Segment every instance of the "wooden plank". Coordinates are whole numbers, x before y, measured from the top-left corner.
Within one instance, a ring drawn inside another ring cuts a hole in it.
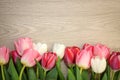
[[[66,45],[76,45],[81,46],[85,43],[92,43],[90,44],[102,43],[109,46],[111,49],[120,51],[120,0],[70,0],[0,0],[0,46],[4,45],[11,48],[12,49],[14,49],[13,42],[16,38],[23,37],[32,37],[34,42],[44,42],[48,44],[50,51],[52,48],[52,44],[56,42],[63,43]],[[61,67],[64,68],[64,72],[66,75],[66,70],[64,65]]]

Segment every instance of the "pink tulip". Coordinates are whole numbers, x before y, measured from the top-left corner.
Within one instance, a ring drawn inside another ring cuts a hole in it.
[[[46,52],[48,53],[44,53],[43,58],[42,56],[41,64],[43,68],[47,71],[53,68],[55,65],[57,58],[56,54],[52,52]]]
[[[64,60],[64,61],[68,67],[69,67],[75,64],[76,54],[80,52],[80,48],[75,46],[71,47],[66,47],[65,51]]]
[[[25,50],[31,48],[33,48],[33,44],[31,39],[29,38],[19,38],[18,40],[14,42],[15,46],[16,49],[19,55],[22,56],[24,51]]]
[[[108,61],[110,66],[113,70],[120,70],[120,52],[112,52],[112,53]]]
[[[84,69],[86,69],[90,68],[91,60],[91,59],[93,55],[92,47],[93,49],[93,47],[87,44],[87,46],[85,43],[83,50],[81,50],[81,52],[77,54],[76,59],[76,64],[80,67]]]
[[[20,56],[16,50],[12,50],[14,51],[11,51],[11,53],[14,63],[15,63],[17,59],[20,59]]]
[[[94,56],[100,56],[98,57],[103,58],[108,59],[108,58],[110,55],[110,49],[104,45],[100,44],[96,44],[94,47]]]
[[[91,45],[86,43],[86,44],[83,45],[83,49],[85,49],[90,50],[90,48],[93,53],[93,46]]]
[[[9,49],[3,46],[3,47],[0,48],[0,65],[3,65],[8,63],[9,59]]]
[[[33,49],[27,49],[23,52],[23,56],[21,58],[21,62],[24,66],[29,67],[31,67],[35,65],[36,64],[35,60],[38,61],[42,60],[41,59],[41,55],[38,53],[39,52]]]

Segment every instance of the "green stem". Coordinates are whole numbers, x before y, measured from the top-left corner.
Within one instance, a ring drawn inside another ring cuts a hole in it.
[[[23,66],[20,73],[19,78],[19,80],[22,80],[22,75],[25,68],[25,65],[23,65]]]
[[[82,74],[82,72],[83,68],[80,68],[80,74]]]
[[[39,78],[39,74],[38,67],[36,69],[36,74],[37,78]]]
[[[2,79],[5,80],[4,72],[3,68],[5,67],[2,65],[1,64],[1,69],[2,75]]]
[[[45,80],[46,76],[46,72],[47,72],[45,69],[44,74],[44,80]]]
[[[100,80],[100,74],[98,74],[98,80]]]
[[[116,72],[112,71],[112,77],[111,75],[112,79],[113,80],[114,80],[114,77],[115,73]]]

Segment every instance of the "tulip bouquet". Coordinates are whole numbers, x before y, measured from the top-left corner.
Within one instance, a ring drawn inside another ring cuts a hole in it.
[[[52,51],[48,51],[47,46],[47,44],[43,43],[33,43],[31,38],[20,38],[14,41],[15,50],[10,51],[10,49],[5,47],[6,46],[0,47],[0,67],[1,65],[0,72],[0,80],[120,80],[120,52],[114,52],[116,51],[111,52],[109,48],[107,46],[100,44],[92,45],[88,44],[84,44],[82,48],[81,49],[77,46],[66,46],[62,44],[56,43],[53,46],[53,47]],[[62,71],[61,67],[61,63],[62,59],[64,61],[66,65],[68,70],[67,75],[67,77],[65,77]]]

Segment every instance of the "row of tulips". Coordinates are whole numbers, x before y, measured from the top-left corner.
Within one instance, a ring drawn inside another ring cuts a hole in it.
[[[59,43],[54,44],[52,51],[48,51],[47,46],[47,44],[38,43],[36,44],[32,42],[31,38],[20,38],[14,41],[15,50],[11,51],[7,48],[3,46],[4,47],[0,47],[0,64],[1,68],[0,75],[0,80],[66,80],[64,79],[71,80],[120,80],[120,52],[111,52],[109,48],[107,46],[100,44],[92,45],[88,44],[84,44],[82,48],[80,49],[79,47],[75,46],[66,46],[62,44],[57,44]],[[67,78],[66,79],[61,70],[61,62],[63,59],[65,63],[68,68]]]

